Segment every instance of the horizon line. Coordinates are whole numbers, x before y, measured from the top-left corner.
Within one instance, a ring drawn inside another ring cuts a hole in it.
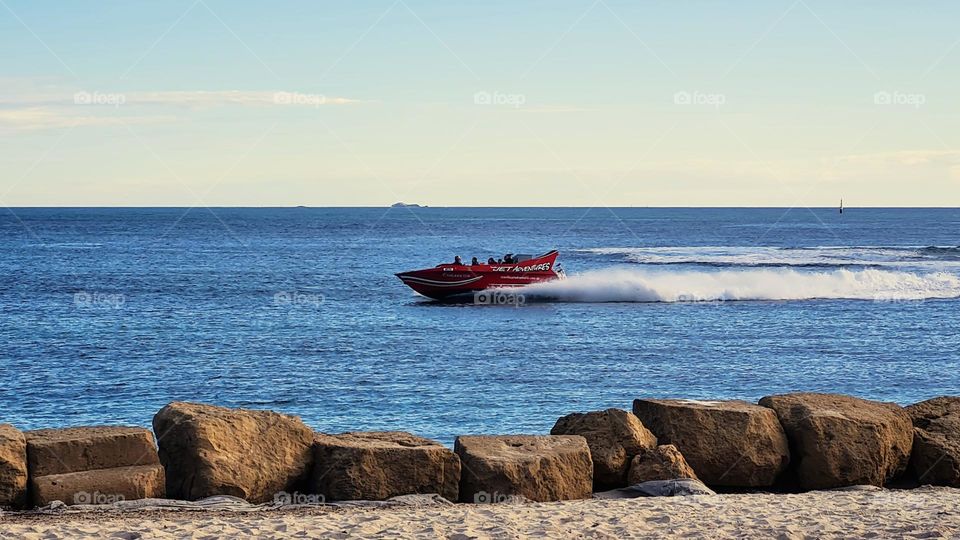
[[[260,206],[244,205],[204,205],[200,206],[184,205],[130,205],[126,206],[110,205],[77,206],[63,205],[4,205],[8,210],[17,209],[182,209],[315,209],[392,209],[558,209],[580,209],[584,210],[621,209],[825,209],[838,210],[840,206],[701,206],[697,205],[687,206],[656,205],[606,206],[576,206],[572,205],[552,206],[535,205],[527,206],[478,206],[456,205],[415,205],[405,206],[381,205],[264,205]],[[848,206],[844,205],[842,210],[869,209],[960,209],[960,206],[890,206],[874,205]]]

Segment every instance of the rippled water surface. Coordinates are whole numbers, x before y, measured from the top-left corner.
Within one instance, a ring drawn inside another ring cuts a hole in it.
[[[450,442],[457,433],[544,432],[565,412],[629,405],[641,396],[756,399],[768,393],[796,390],[834,391],[906,403],[942,394],[960,394],[960,210],[850,209],[842,215],[827,209],[295,209],[16,209],[0,218],[0,313],[1,420],[25,428],[119,422],[145,425],[167,401],[186,400],[293,412],[319,430],[404,429]],[[462,257],[542,252],[557,247],[569,279],[527,291],[531,300],[521,307],[440,305],[415,296],[392,273]]]

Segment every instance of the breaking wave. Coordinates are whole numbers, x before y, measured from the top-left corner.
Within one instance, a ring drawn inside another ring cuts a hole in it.
[[[841,269],[817,272],[801,271],[787,268],[773,269],[754,268],[714,271],[663,271],[620,267],[591,271],[571,276],[564,280],[530,285],[520,289],[528,298],[566,302],[685,302],[692,301],[841,299],[887,301],[912,301],[930,299],[960,298],[960,276],[945,272],[919,273],[874,269]]]

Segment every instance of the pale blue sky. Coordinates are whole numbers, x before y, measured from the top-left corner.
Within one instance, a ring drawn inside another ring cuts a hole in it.
[[[852,206],[890,205],[957,206],[960,193],[960,5],[946,1],[906,5],[901,2],[756,1],[725,5],[715,2],[628,2],[620,0],[451,2],[412,0],[337,2],[252,2],[200,1],[57,3],[0,0],[0,204],[8,206],[277,205],[384,205],[400,200],[432,205],[583,206],[834,205],[841,196]]]

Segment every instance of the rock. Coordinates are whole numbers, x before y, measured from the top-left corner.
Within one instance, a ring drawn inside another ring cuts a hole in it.
[[[630,467],[628,477],[629,486],[651,481],[662,481],[680,479],[698,479],[694,471],[688,464],[678,449],[673,445],[662,445],[652,450],[645,450],[633,458]]]
[[[43,429],[26,432],[28,464],[31,477],[38,477],[98,469],[159,464],[157,450],[152,433],[143,427],[81,427],[61,429]]]
[[[675,479],[677,480],[657,481],[650,481],[631,486],[632,489],[642,492],[648,496],[659,497],[687,496],[698,495],[716,495],[716,493],[698,480],[694,479]]]
[[[426,494],[438,494],[448,500],[456,501],[458,497],[460,474],[460,458],[438,442],[401,432],[369,432],[334,435],[317,435],[314,444],[314,465],[309,492],[323,495],[326,500],[384,500],[403,495]]]
[[[676,479],[678,480],[649,481],[623,488],[594,494],[595,499],[629,499],[641,497],[662,497],[704,495],[717,495],[699,480],[691,479]]]
[[[0,507],[19,507],[26,503],[26,498],[28,475],[26,447],[26,440],[24,434],[9,424],[0,424]]]
[[[462,469],[459,498],[461,502],[496,502],[502,500],[513,500],[518,496],[541,502],[588,498],[592,492],[593,476],[593,465],[586,439],[580,436],[561,435],[554,436],[506,435],[502,436],[461,436],[456,439],[455,451],[461,459]]]
[[[636,399],[632,410],[656,436],[661,444],[670,444],[676,447],[702,481],[711,486],[742,487],[765,487],[772,486],[791,460],[787,439],[774,413],[768,409],[742,401],[707,401]]]
[[[904,472],[908,463],[913,439],[913,431],[909,416],[903,409],[895,404],[870,401],[842,395],[807,393],[797,393],[764,397],[759,403],[775,411],[789,438],[793,459],[792,480],[799,488],[807,490],[823,489],[862,484],[881,486]]]
[[[164,469],[160,463],[152,432],[144,428],[103,426],[37,430],[25,432],[31,496],[34,505],[43,506],[57,500],[67,504],[102,504],[148,497],[164,497]]]
[[[160,461],[166,467],[167,495],[175,499],[194,500],[216,495],[231,495],[255,503],[271,502],[279,492],[300,492],[311,471],[314,433],[299,418],[268,411],[233,409],[192,403],[174,402],[161,409],[153,419],[154,430],[158,436]]]
[[[68,505],[81,504],[112,504],[119,501],[149,498],[163,498],[165,492],[164,469],[160,464],[109,468],[35,477],[31,479],[31,492],[34,505],[45,506],[55,501],[60,501]]]
[[[594,466],[594,485],[596,490],[608,489],[625,486],[627,473],[631,459],[645,449],[655,448],[658,440],[634,415],[619,409],[609,409],[604,411],[570,414],[559,419],[551,431],[551,435],[581,435],[587,440]]]
[[[938,397],[904,408],[912,421],[914,428],[914,440],[909,468],[913,477],[920,483],[956,487],[960,487],[960,397]]]

